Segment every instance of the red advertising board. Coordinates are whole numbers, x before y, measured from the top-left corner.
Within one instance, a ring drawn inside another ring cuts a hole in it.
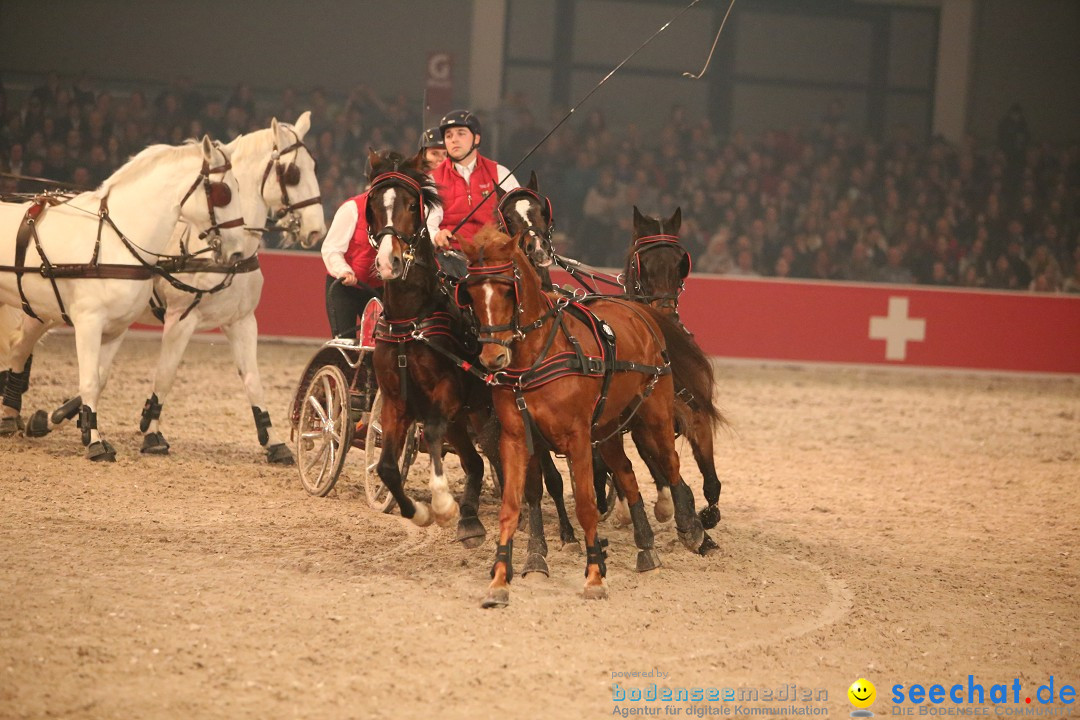
[[[453,99],[453,56],[447,52],[429,52],[426,67],[426,89],[425,96],[426,108],[431,114],[429,121],[436,122],[438,118],[445,114],[452,109]]]
[[[1072,296],[882,285],[696,276],[689,277],[680,306],[681,317],[709,355],[736,358],[1080,374],[1080,297]],[[266,282],[258,316],[261,336],[329,338],[324,303],[324,268],[317,253],[263,252],[260,256]]]

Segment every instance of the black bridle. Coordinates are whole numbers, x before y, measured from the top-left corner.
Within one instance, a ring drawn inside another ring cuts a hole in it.
[[[368,221],[368,238],[373,248],[377,249],[383,237],[389,235],[406,246],[402,254],[405,265],[400,278],[405,279],[411,266],[415,262],[416,246],[421,240],[428,237],[423,190],[420,184],[412,178],[394,170],[382,174],[375,178],[369,190],[367,207]],[[392,217],[387,219],[391,223],[376,232],[372,232],[373,211],[370,199],[377,190],[390,187],[399,187],[415,195],[417,204],[415,229],[413,233],[407,236],[393,226]]]
[[[471,297],[462,297],[469,292],[469,287],[484,282],[490,282],[511,285],[514,295],[513,311],[509,322],[501,325],[479,325],[475,328],[479,344],[493,344],[508,348],[514,342],[525,338],[527,334],[542,327],[547,319],[557,314],[570,301],[565,297],[554,303],[548,298],[550,308],[535,321],[522,325],[520,317],[521,313],[521,274],[515,260],[503,264],[490,266],[474,265],[468,266],[468,273],[458,281],[454,299],[460,309],[469,309],[472,305]],[[495,338],[495,333],[510,332],[511,336],[507,339]]]
[[[282,149],[278,149],[277,136],[274,137],[274,145],[260,184],[260,196],[264,193],[266,183],[272,170],[275,174],[279,185],[283,206],[270,216],[275,223],[279,222],[287,216],[288,221],[284,229],[294,239],[298,238],[301,221],[298,211],[303,208],[322,203],[321,194],[295,203],[291,202],[287,187],[296,187],[300,182],[302,176],[295,160],[283,165],[281,158],[292,151],[298,153],[302,149],[310,155],[310,152],[297,133],[290,129],[296,139],[292,144]]]
[[[663,233],[661,223],[661,233],[642,237],[635,240],[624,280],[627,293],[628,294],[659,309],[671,309],[678,320],[678,303],[685,286],[685,278],[690,268],[690,255],[681,244],[677,236]],[[678,250],[687,263],[687,271],[683,274],[677,291],[672,294],[650,294],[641,282],[641,268],[642,256],[650,251],[662,248],[669,248]]]
[[[227,159],[223,165],[211,168],[208,160],[204,158],[199,175],[184,195],[180,203],[181,208],[201,184],[203,188],[207,202],[209,217],[211,222],[210,226],[199,234],[198,239],[207,241],[209,247],[220,259],[221,241],[220,230],[244,226],[244,220],[242,216],[222,223],[217,222],[215,209],[227,206],[232,201],[232,192],[228,185],[220,181],[212,181],[209,176],[219,173],[224,174],[232,169],[231,161]]]
[[[504,232],[510,233],[510,225],[504,212],[504,207],[514,200],[518,199],[523,195],[527,195],[539,205],[546,227],[542,233],[531,225],[521,228],[524,234],[533,238],[553,261],[555,256],[552,240],[555,226],[551,203],[549,199],[528,187],[519,187],[507,192],[500,201],[496,209],[497,214],[501,228]]]

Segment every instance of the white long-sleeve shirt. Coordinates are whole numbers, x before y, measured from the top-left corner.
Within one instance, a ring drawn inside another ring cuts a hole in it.
[[[359,220],[357,206],[354,199],[348,199],[336,212],[321,247],[321,255],[328,274],[339,278],[352,271],[345,259],[345,254],[348,250]],[[431,238],[438,232],[443,215],[443,208],[427,206],[426,224]]]

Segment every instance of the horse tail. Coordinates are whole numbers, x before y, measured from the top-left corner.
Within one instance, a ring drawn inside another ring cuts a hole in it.
[[[688,403],[694,411],[703,413],[714,432],[718,426],[729,426],[729,423],[714,403],[715,380],[712,366],[707,356],[689,333],[670,317],[647,305],[645,307],[659,326],[663,334],[671,367],[676,393],[688,393],[693,398]]]

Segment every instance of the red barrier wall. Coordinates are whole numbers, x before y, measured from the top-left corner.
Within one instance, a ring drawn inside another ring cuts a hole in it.
[[[941,367],[1080,374],[1080,297],[883,285],[691,276],[680,304],[682,318],[708,354],[724,357],[781,360]],[[260,254],[266,283],[258,315],[261,336],[329,338],[324,304],[324,268],[318,254],[267,251]]]

